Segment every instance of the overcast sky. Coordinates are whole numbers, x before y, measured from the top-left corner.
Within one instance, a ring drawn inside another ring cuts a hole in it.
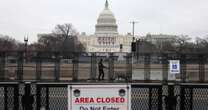
[[[48,33],[52,31],[56,24],[72,23],[76,29],[80,32],[85,32],[88,34],[93,34],[95,30],[95,26],[97,18],[99,14],[104,8],[105,0],[0,0],[0,34],[8,35],[13,37],[18,40],[23,41],[25,35],[29,35],[30,42],[37,41],[37,33]],[[188,35],[192,37],[200,37],[208,35],[208,0],[109,0],[110,8],[115,15],[117,20],[118,28],[120,34],[125,34],[132,31],[132,27],[129,23],[130,21],[135,20],[139,22],[136,26],[136,31],[135,31],[137,35],[146,35],[147,33],[160,34],[158,33],[169,34],[173,34],[178,35],[183,34]]]

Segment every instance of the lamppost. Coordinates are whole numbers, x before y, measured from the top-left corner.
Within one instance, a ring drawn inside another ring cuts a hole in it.
[[[133,38],[132,42],[134,42],[135,38],[135,24],[139,22],[133,21],[129,22],[132,24],[132,32]]]
[[[135,24],[139,22],[133,21],[129,22],[132,24],[132,36],[133,34],[132,41],[132,46],[131,44],[132,48],[132,56],[134,51],[135,52],[136,51],[136,47],[135,34]]]
[[[25,62],[27,62],[27,50],[28,40],[28,36],[26,37],[24,37],[24,41],[25,45],[24,44],[25,48],[24,52],[25,54]]]
[[[131,76],[130,75],[131,78],[132,79],[133,70],[132,72],[133,69],[134,59],[136,48],[135,36],[134,31],[135,33],[135,24],[139,22],[133,21],[129,22],[132,24],[132,33],[133,37],[132,38],[131,51],[132,51],[131,54],[131,72],[130,70]]]

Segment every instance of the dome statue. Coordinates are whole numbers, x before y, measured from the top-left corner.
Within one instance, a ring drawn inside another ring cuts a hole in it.
[[[96,28],[95,30],[95,34],[118,34],[117,27],[119,26],[117,26],[115,17],[113,13],[109,8],[109,5],[108,0],[106,0],[105,7],[104,9],[100,14],[97,20],[97,23],[95,27]]]

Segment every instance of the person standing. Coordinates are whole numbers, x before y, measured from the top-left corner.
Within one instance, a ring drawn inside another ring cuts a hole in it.
[[[103,58],[102,60],[101,58],[98,64],[99,73],[98,80],[104,80],[104,68],[108,68],[104,66],[102,62],[103,62]]]

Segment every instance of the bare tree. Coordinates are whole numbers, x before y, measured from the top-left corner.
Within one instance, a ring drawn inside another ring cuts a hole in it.
[[[73,26],[72,24],[61,24],[63,25],[57,24],[59,25],[56,25],[55,29],[53,31],[54,34],[59,35],[60,35],[65,38],[73,36],[76,36],[77,34],[76,30]]]
[[[1,51],[5,51],[18,50],[20,46],[21,43],[17,41],[13,38],[10,37],[6,35],[0,35],[0,49]]]
[[[39,35],[38,40],[38,44],[40,45],[35,45],[39,47],[39,49],[47,51],[60,51],[75,52],[75,51],[79,52],[83,52],[85,49],[83,45],[78,41],[77,37],[77,33],[76,29],[71,25],[73,24],[61,24],[63,25],[57,24],[52,32],[53,33],[47,34],[43,34]]]
[[[37,43],[33,46],[37,46],[36,50],[37,48],[37,50],[50,51],[54,51],[59,50],[61,49],[61,45],[63,40],[56,36],[52,34],[43,34],[39,36],[38,39],[38,43]]]
[[[185,35],[180,35],[182,36],[177,36],[176,41],[176,45],[177,43],[176,48],[176,52],[190,52],[194,49],[193,45],[194,46],[193,42],[191,42],[191,38],[189,36]]]
[[[77,35],[78,35],[76,30],[73,26],[72,24],[64,24],[60,25],[61,24],[57,25],[53,31],[53,34],[59,38],[62,39],[62,50],[64,51],[81,52],[85,50],[84,46],[78,41]]]
[[[207,47],[208,49],[208,37],[202,38],[197,37],[195,41],[195,48],[197,52],[208,52]]]

